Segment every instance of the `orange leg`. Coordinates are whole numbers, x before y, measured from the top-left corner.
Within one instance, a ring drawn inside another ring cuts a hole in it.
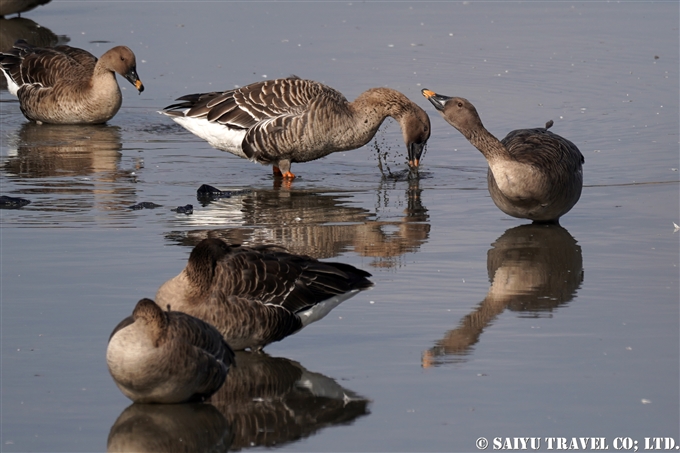
[[[274,166],[273,167],[273,173],[274,177],[282,177],[283,175],[283,174],[279,168],[280,167]]]

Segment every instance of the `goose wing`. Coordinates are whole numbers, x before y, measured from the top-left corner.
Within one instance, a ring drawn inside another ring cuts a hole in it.
[[[86,51],[65,46],[59,46],[55,48],[40,48],[32,46],[20,39],[14,45],[11,51],[4,53],[0,56],[0,64],[20,89],[25,86],[42,89],[48,89],[54,87],[62,79],[72,80],[87,77],[92,73],[97,59]]]
[[[257,300],[264,304],[277,305],[295,313],[337,295],[343,294],[353,290],[365,289],[373,285],[368,279],[369,273],[342,263],[325,263],[304,255],[293,255],[278,247],[270,246],[261,246],[250,248],[243,247],[235,249],[221,260],[214,284],[218,291],[224,291],[231,295],[244,297]]]
[[[204,321],[193,316],[180,312],[174,312],[169,312],[171,335],[176,338],[207,353],[225,364],[227,368],[234,363],[234,353],[221,334],[216,328]]]
[[[502,143],[514,159],[520,162],[525,163],[544,169],[559,167],[570,172],[577,171],[584,162],[584,157],[575,144],[568,140],[543,128],[511,131],[502,141]]]

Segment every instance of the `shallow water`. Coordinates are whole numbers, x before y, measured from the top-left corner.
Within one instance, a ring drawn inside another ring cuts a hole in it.
[[[133,48],[146,90],[140,95],[123,79],[123,108],[107,125],[92,127],[37,126],[24,120],[14,97],[0,90],[0,194],[31,200],[21,209],[1,209],[2,451],[98,451],[136,439],[124,422],[137,421],[142,438],[159,440],[150,450],[178,448],[177,436],[195,443],[190,450],[278,448],[299,451],[474,451],[477,438],[539,437],[545,450],[548,437],[604,437],[611,450],[621,436],[644,446],[646,437],[670,437],[680,444],[679,257],[678,129],[679,7],[677,3],[524,2],[290,3],[183,2],[179,3],[54,2],[23,15],[65,42],[98,54],[120,43]],[[132,407],[110,379],[104,359],[108,334],[141,297],[153,297],[158,286],[181,270],[193,245],[208,234],[245,244],[278,243],[296,252],[352,264],[373,273],[374,288],[341,304],[327,318],[266,349],[268,355],[234,375],[217,404],[167,408]],[[433,131],[419,176],[408,175],[399,126],[389,119],[367,147],[292,167],[298,177],[290,187],[276,186],[269,169],[216,150],[155,112],[182,94],[222,89],[291,74],[328,83],[352,99],[371,86],[389,86],[403,92],[430,113]],[[500,213],[488,196],[484,158],[419,95],[422,87],[472,100],[489,130],[499,137],[516,128],[540,126],[553,118],[553,131],[577,143],[585,157],[583,196],[558,228],[535,227]],[[203,183],[243,193],[204,205],[195,196]],[[271,393],[252,394],[237,387],[261,379],[271,383]],[[192,215],[172,213],[171,208],[193,204]],[[131,210],[139,202],[156,202],[156,209]]]

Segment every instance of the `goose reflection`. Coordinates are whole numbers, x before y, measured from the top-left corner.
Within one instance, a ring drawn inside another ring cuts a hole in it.
[[[294,442],[312,435],[326,427],[349,424],[358,418],[369,414],[368,400],[341,386],[334,380],[318,373],[310,372],[298,363],[284,358],[271,357],[265,353],[253,354],[241,351],[236,353],[236,362],[222,388],[206,404],[174,405],[151,405],[133,404],[122,413],[111,428],[108,440],[108,451],[215,451],[238,450],[254,447],[272,447]]]
[[[176,451],[191,452],[227,452],[232,442],[232,435],[225,417],[212,405],[200,403],[188,404],[139,404],[135,403],[126,408],[117,419],[110,431],[107,442],[107,452],[172,452]]]
[[[0,17],[0,52],[7,51],[11,49],[13,45],[17,40],[22,39],[35,46],[44,47],[52,47],[70,42],[70,38],[66,36],[58,36],[49,29],[38,24],[30,19],[19,17],[8,19]],[[7,89],[7,82],[4,76],[0,78],[0,88]],[[3,0],[0,3],[0,13],[5,4],[10,2]]]
[[[91,201],[77,196],[83,194],[94,194],[96,204],[102,209],[111,209],[134,204],[134,188],[129,184],[115,184],[120,180],[133,180],[132,172],[119,169],[122,146],[121,134],[118,127],[105,125],[54,125],[25,122],[20,128],[16,136],[10,139],[9,156],[1,168],[11,179],[44,179],[31,191],[42,193],[59,193],[68,194],[70,199],[68,204],[82,204],[81,208],[90,208]]]
[[[556,308],[572,300],[583,280],[583,273],[581,248],[567,230],[558,225],[528,224],[509,229],[493,244],[487,255],[487,267],[491,285],[487,294],[476,310],[464,317],[457,328],[450,331],[430,349],[423,354],[422,365],[427,367],[465,360],[485,328],[506,309],[520,312],[522,317],[540,317],[548,315]]]
[[[182,245],[194,246],[207,237],[218,237],[231,244],[255,245],[275,243],[284,247],[292,253],[308,255],[318,259],[331,258],[348,251],[353,251],[361,256],[375,258],[370,264],[374,267],[394,267],[400,264],[400,259],[404,254],[416,252],[428,240],[430,231],[429,214],[422,202],[419,180],[409,180],[403,195],[390,197],[384,194],[393,190],[380,187],[375,213],[355,205],[352,192],[330,192],[303,190],[289,190],[281,188],[254,190],[244,195],[213,201],[201,210],[195,210],[192,218],[181,221],[202,224],[235,224],[240,226],[224,229],[181,231],[170,232],[165,237]]]

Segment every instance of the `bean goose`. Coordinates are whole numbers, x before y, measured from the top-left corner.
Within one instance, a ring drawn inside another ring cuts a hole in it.
[[[156,301],[159,305],[169,304],[175,309],[199,318],[214,325],[234,350],[250,349],[257,352],[267,344],[283,339],[324,316],[343,301],[372,286],[370,274],[347,264],[322,262],[307,256],[290,254],[280,247],[272,246],[243,247],[238,245],[228,245],[220,239],[210,238],[202,241],[192,250],[186,267],[180,274],[163,284],[157,292]]]
[[[341,93],[320,83],[293,77],[254,83],[234,90],[186,95],[178,99],[179,103],[168,106],[161,112],[216,148],[264,165],[273,165],[275,175],[290,179],[296,176],[290,171],[291,163],[311,161],[335,152],[359,148],[370,141],[386,117],[390,116],[399,122],[408,152],[409,165],[417,168],[424,147],[430,135],[429,116],[418,106],[401,93],[390,88],[372,88],[363,93],[353,102],[348,102]]]
[[[98,59],[84,50],[63,45],[52,48],[43,48],[31,46],[23,40],[18,40],[11,51],[0,53],[0,66],[7,80],[9,91],[19,98],[21,111],[27,119],[41,123],[67,124],[104,123],[113,117],[118,111],[122,102],[122,96],[114,72],[119,73],[134,85],[141,94],[144,87],[136,72],[136,61],[134,53],[126,46],[113,47]]]
[[[131,316],[126,318],[117,325],[110,336],[106,357],[109,370],[116,384],[127,397],[137,403],[178,403],[204,400],[217,391],[223,384],[229,368],[234,362],[234,354],[219,332],[212,326],[201,320],[177,311],[165,311],[150,299],[142,299],[137,304]]]
[[[38,6],[43,5],[50,2],[52,0],[0,0],[0,17],[2,17],[13,14],[17,13],[20,15],[24,12],[30,11]]]
[[[572,142],[547,130],[554,124],[550,120],[544,128],[514,130],[500,141],[485,129],[474,106],[466,99],[441,95],[423,88],[422,93],[449,123],[465,136],[485,157],[489,166],[487,177],[489,191],[492,199],[498,208],[510,216],[529,219],[541,223],[558,223],[560,217],[568,212],[579,200],[582,190],[584,157]]]

